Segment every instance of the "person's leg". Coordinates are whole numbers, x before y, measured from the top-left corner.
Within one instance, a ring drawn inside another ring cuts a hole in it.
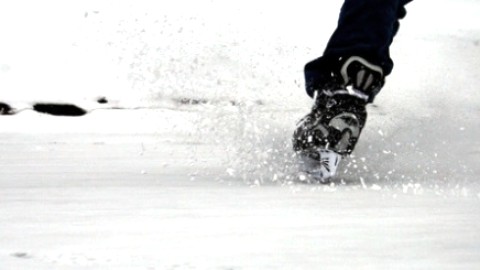
[[[403,18],[406,14],[404,5],[412,0],[346,0],[343,5],[341,10],[337,28],[332,35],[325,49],[323,56],[309,63],[305,67],[305,73],[307,93],[313,97],[315,91],[321,90],[326,87],[333,87],[329,84],[339,84],[334,87],[343,86],[344,82],[342,78],[331,78],[330,73],[337,72],[341,69],[341,65],[351,56],[358,56],[364,59],[370,63],[381,68],[382,72],[382,79],[392,71],[393,65],[389,52],[389,48],[399,27],[399,19]],[[377,90],[371,95],[376,95]]]
[[[307,171],[322,179],[331,177],[335,172],[339,160],[339,156],[352,154],[367,119],[366,105],[373,100],[384,84],[384,77],[392,72],[393,64],[389,54],[389,48],[399,27],[399,20],[405,16],[404,5],[412,0],[346,0],[341,10],[338,26],[328,43],[323,56],[309,63],[305,67],[306,90],[309,95],[315,99],[312,111],[299,122],[293,136],[293,146],[294,150],[308,166]]]

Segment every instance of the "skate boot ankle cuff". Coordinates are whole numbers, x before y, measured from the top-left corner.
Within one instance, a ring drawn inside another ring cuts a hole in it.
[[[350,56],[350,57],[342,59],[343,64],[340,70],[340,73],[343,79],[345,87],[351,96],[352,95],[365,100],[370,103],[374,100],[375,96],[379,93],[384,84],[385,78],[384,73],[381,67],[370,62],[359,56]]]

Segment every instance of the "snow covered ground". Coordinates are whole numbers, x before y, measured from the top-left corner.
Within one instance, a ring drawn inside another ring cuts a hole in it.
[[[0,2],[0,100],[21,107],[34,101],[65,101],[96,110],[80,118],[54,117],[27,110],[14,116],[0,116],[0,269],[410,269],[475,269],[480,267],[480,141],[480,105],[479,80],[480,26],[478,22],[480,2],[472,0],[414,0],[392,48],[396,66],[376,104],[369,108],[370,119],[354,155],[343,163],[338,177],[330,186],[300,182],[291,154],[290,136],[296,121],[308,111],[311,102],[303,93],[302,69],[305,62],[318,56],[335,25],[341,0],[327,4],[313,0],[285,1],[273,5],[268,1],[149,1],[43,1]],[[96,104],[95,99],[105,95],[110,104]],[[201,104],[183,104],[190,99]],[[124,108],[119,110],[105,109],[112,106]]]

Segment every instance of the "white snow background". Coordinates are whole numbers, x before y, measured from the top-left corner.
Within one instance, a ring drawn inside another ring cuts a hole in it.
[[[217,0],[143,1],[4,1],[0,3],[0,100],[20,108],[36,101],[75,103],[93,110],[88,115],[76,118],[44,115],[28,110],[13,116],[0,116],[0,269],[475,269],[480,267],[480,141],[480,94],[478,90],[480,67],[480,2],[473,0],[417,0],[407,6],[408,14],[391,49],[396,67],[374,105],[369,107],[369,120],[354,155],[343,163],[338,177],[329,185],[303,182],[293,160],[290,141],[295,122],[310,110],[311,100],[303,93],[303,64],[320,55],[335,25],[342,1],[221,1]],[[109,104],[97,104],[97,97],[107,97]],[[201,104],[183,104],[190,99]]]

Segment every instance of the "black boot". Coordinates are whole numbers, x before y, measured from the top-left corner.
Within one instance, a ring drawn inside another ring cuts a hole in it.
[[[319,80],[307,82],[307,87],[315,87],[315,102],[311,112],[300,120],[293,135],[293,148],[301,157],[307,159],[306,163],[316,162],[326,168],[321,174],[323,178],[333,176],[341,156],[352,153],[367,119],[366,105],[371,102],[383,85],[384,79],[381,68],[370,63],[361,57],[355,56],[345,59],[339,59],[337,64],[333,64],[330,70],[324,67],[316,70]],[[319,73],[319,69],[326,72]],[[314,169],[318,171],[319,167]]]

